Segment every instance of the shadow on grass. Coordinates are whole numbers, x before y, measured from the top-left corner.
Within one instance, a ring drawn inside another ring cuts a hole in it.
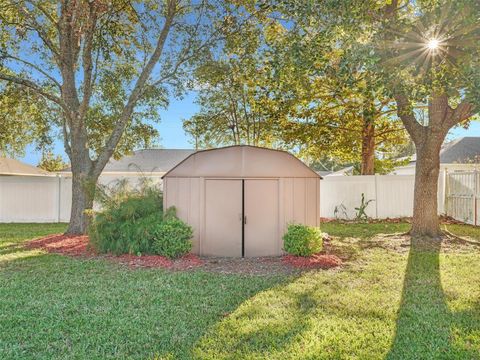
[[[254,300],[236,310],[235,314],[224,321],[210,328],[206,335],[197,344],[193,351],[194,357],[200,359],[233,358],[237,359],[248,358],[262,359],[277,358],[285,351],[294,351],[299,336],[308,332],[312,328],[309,318],[313,316],[319,305],[318,300],[314,293],[308,290],[299,291],[286,284],[281,284],[277,287],[258,296],[262,297],[262,301]],[[277,302],[279,298],[284,309],[279,308]],[[303,355],[298,354],[298,358],[304,358]]]
[[[283,277],[263,277],[215,274],[198,271],[186,272],[170,272],[160,269],[131,269],[99,259],[77,259],[24,248],[22,242],[0,244],[0,313],[0,344],[0,359],[32,357],[41,358],[123,358],[192,359],[191,350],[199,338],[211,327],[235,310],[243,302],[259,293],[287,280]]]
[[[463,313],[452,313],[447,304],[447,300],[441,283],[440,268],[440,258],[441,242],[425,243],[420,240],[413,239],[409,254],[402,295],[401,303],[396,324],[396,331],[392,346],[386,359],[471,359],[480,357],[478,349],[470,348],[466,345],[456,341],[454,332],[459,333],[463,338],[466,332],[479,331],[480,327],[476,329],[471,328],[471,320],[466,322],[462,320],[477,316],[480,310],[478,306]],[[470,324],[466,326],[461,324]]]
[[[22,251],[24,250],[24,245],[20,243],[11,243],[4,245],[0,245],[0,256],[5,255],[6,255]]]
[[[0,265],[3,266],[16,260],[39,257],[46,255],[47,254],[37,249],[30,249],[26,248],[24,243],[19,242],[17,243],[8,243],[0,244]]]

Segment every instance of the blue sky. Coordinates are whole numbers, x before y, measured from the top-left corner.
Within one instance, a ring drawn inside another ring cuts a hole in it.
[[[157,125],[161,137],[160,142],[160,146],[164,148],[193,148],[192,143],[188,142],[192,139],[184,132],[182,125],[182,120],[190,117],[198,111],[198,106],[194,103],[195,99],[195,93],[190,93],[180,100],[171,100],[168,109],[161,111],[161,123]],[[25,156],[19,160],[21,160],[32,165],[37,165],[41,157],[41,153],[37,152],[31,146],[27,148]],[[63,149],[63,144],[61,140],[57,140],[53,151],[56,154],[61,154],[67,162],[69,160]]]
[[[195,93],[190,93],[181,100],[172,100],[168,109],[161,111],[161,123],[157,126],[161,136],[160,145],[165,148],[194,148],[190,142],[191,138],[185,133],[182,127],[182,120],[190,117],[198,111],[198,107],[195,103]],[[460,128],[452,130],[448,138],[450,140],[458,137],[467,136],[476,136],[480,137],[480,122],[474,121],[467,130]],[[37,152],[30,146],[26,152],[26,156],[21,160],[27,163],[37,165],[40,159],[41,154]],[[62,155],[66,161],[67,157],[64,152],[62,143],[59,139],[55,145],[54,153]]]

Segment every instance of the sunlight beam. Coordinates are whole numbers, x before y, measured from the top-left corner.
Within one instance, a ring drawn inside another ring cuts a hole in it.
[[[435,50],[439,47],[440,43],[439,40],[435,39],[430,39],[427,44],[427,47],[431,50]]]

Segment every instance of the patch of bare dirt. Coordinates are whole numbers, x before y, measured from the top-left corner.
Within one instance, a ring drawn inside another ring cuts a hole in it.
[[[282,257],[269,257],[247,258],[208,257],[201,257],[205,264],[200,268],[205,271],[216,272],[226,274],[236,274],[259,275],[286,275],[299,273],[299,269],[293,267],[286,264],[282,261]]]

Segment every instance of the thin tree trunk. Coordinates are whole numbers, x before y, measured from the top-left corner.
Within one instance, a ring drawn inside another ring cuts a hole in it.
[[[437,197],[438,189],[438,181],[440,165],[440,157],[439,153],[444,137],[439,136],[434,139],[429,139],[421,146],[417,146],[417,153],[415,179],[414,202],[414,206],[411,236],[422,236],[439,237],[441,233],[439,225]]]
[[[375,130],[374,123],[368,119],[365,119],[363,126],[362,133],[362,146],[361,171],[361,175],[374,175],[375,173],[374,163],[375,157]]]

